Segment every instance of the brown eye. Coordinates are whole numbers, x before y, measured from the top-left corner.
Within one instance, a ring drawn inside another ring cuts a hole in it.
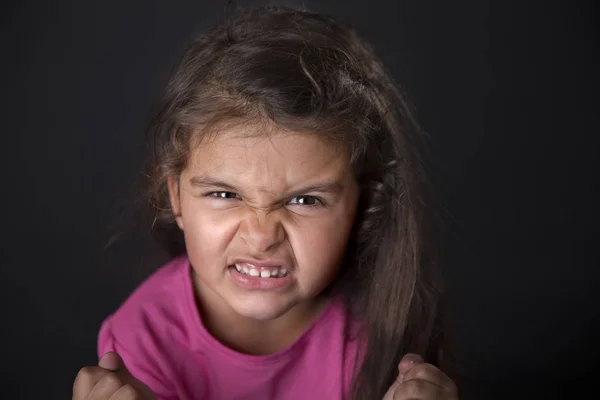
[[[209,198],[210,197],[215,197],[221,199],[236,199],[240,198],[238,194],[231,192],[221,191],[219,192],[214,192],[208,193]]]
[[[323,203],[320,199],[314,196],[297,196],[290,199],[291,200],[287,203],[291,205],[296,205],[315,206],[322,205]]]

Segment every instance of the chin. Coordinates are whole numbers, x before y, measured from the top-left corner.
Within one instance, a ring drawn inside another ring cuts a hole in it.
[[[267,321],[277,319],[285,314],[294,307],[295,303],[282,301],[281,299],[269,299],[269,296],[260,296],[261,298],[255,298],[259,296],[253,296],[253,299],[238,299],[237,301],[230,303],[230,305],[236,313],[244,317],[260,321]]]

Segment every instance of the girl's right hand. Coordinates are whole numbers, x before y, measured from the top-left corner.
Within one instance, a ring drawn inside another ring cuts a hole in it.
[[[122,360],[118,354],[110,352],[104,355],[100,360],[98,366],[91,366],[82,368],[76,377],[73,388],[73,400],[156,400],[156,398],[149,388],[140,381],[134,378],[126,368]]]

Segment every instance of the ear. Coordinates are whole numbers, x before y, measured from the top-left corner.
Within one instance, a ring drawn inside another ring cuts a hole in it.
[[[171,176],[168,179],[168,185],[169,197],[172,210],[175,217],[175,220],[180,229],[183,230],[184,228],[183,221],[181,215],[180,190],[179,178]]]

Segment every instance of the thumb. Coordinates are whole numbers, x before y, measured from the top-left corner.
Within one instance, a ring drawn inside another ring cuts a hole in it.
[[[128,383],[134,382],[134,378],[131,374],[127,369],[121,357],[115,352],[107,352],[101,357],[99,361],[98,366],[104,369],[112,371],[116,373],[123,379]]]

